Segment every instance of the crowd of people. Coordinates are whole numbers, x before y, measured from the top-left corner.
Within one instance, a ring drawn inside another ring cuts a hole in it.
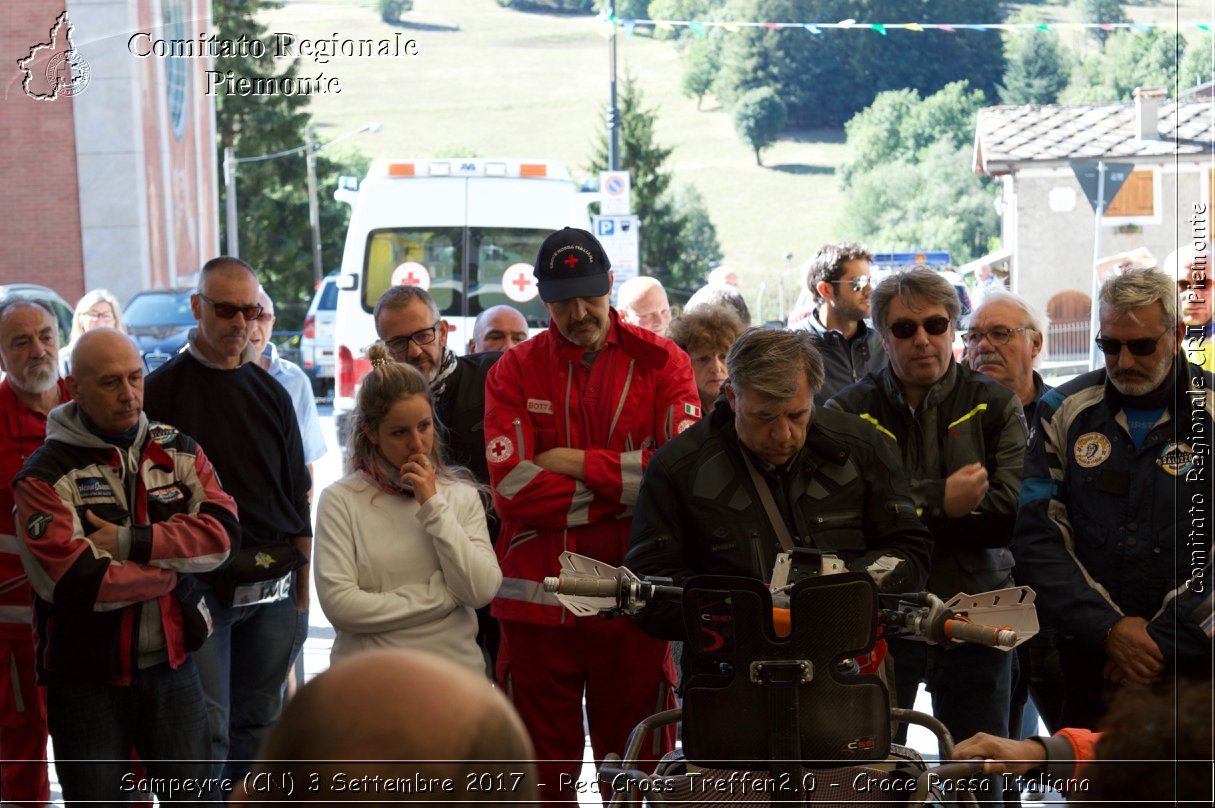
[[[1047,335],[1035,307],[988,277],[966,322],[953,284],[923,266],[873,282],[871,253],[856,243],[825,244],[806,268],[813,309],[789,329],[753,328],[734,273],[722,267],[676,316],[659,281],[643,276],[621,284],[613,307],[610,258],[591,233],[566,227],[543,241],[533,271],[550,327],[529,339],[525,317],[506,305],[480,313],[464,356],[448,347],[449,328],[424,288],[393,286],[376,302],[369,372],[360,382],[344,476],[321,491],[313,526],[311,465],[325,452],[315,402],[302,371],[275,352],[273,304],[250,265],[228,256],[204,264],[191,305],[197,324],[182,352],[147,377],[112,295],[98,290],[79,301],[71,343],[60,350],[53,314],[36,300],[9,299],[0,310],[0,652],[0,788],[5,803],[38,804],[50,800],[45,754],[49,731],[65,802],[129,802],[129,772],[143,772],[158,799],[175,799],[170,782],[197,781],[206,800],[279,801],[234,786],[249,774],[291,771],[253,760],[396,758],[536,761],[521,792],[546,804],[575,801],[587,729],[596,760],[621,749],[640,720],[674,703],[699,661],[684,653],[679,676],[670,649],[687,631],[678,605],[652,605],[632,619],[576,618],[543,588],[564,550],[682,584],[697,574],[730,574],[768,582],[778,553],[804,548],[830,554],[886,592],[930,591],[945,599],[1024,583],[1035,589],[1042,632],[1015,652],[890,640],[894,699],[909,708],[924,683],[935,713],[967,752],[1001,759],[1099,756],[1128,725],[1116,721],[1092,751],[1112,703],[1148,704],[1155,690],[1196,681],[1210,699],[1212,616],[1207,450],[1215,416],[1207,251],[1171,256],[1172,272],[1138,268],[1107,277],[1097,301],[1104,367],[1051,389],[1035,368]],[[304,687],[284,712],[285,686],[307,633],[310,584],[335,633],[331,670]],[[672,727],[653,731],[642,758],[653,762],[675,744]],[[1022,741],[1022,715],[1029,709],[1059,738]],[[455,769],[434,764],[426,781],[445,782]]]

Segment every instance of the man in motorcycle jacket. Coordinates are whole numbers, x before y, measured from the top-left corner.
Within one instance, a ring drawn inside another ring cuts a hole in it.
[[[729,376],[712,414],[658,450],[647,468],[636,507],[625,566],[639,575],[671,577],[677,586],[698,574],[739,575],[769,581],[777,554],[792,547],[811,548],[837,557],[851,570],[869,572],[883,591],[898,592],[919,590],[926,581],[932,538],[916,514],[909,487],[896,456],[877,433],[854,416],[840,412],[814,410],[813,395],[823,380],[823,364],[808,332],[752,328],[739,337],[726,357]],[[634,618],[645,631],[659,638],[685,639],[679,604],[652,603]]]

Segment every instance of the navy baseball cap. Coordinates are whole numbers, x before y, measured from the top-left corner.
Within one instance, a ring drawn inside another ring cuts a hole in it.
[[[534,268],[539,295],[544,302],[554,302],[573,298],[600,297],[610,293],[610,262],[600,243],[591,233],[581,229],[567,227],[548,236],[539,249]]]

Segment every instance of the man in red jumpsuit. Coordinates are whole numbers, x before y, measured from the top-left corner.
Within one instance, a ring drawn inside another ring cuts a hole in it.
[[[487,458],[496,511],[503,520],[497,550],[504,581],[492,608],[503,628],[496,677],[524,719],[536,749],[545,804],[573,800],[593,785],[578,782],[584,745],[582,703],[584,692],[591,740],[597,762],[608,752],[620,752],[637,721],[673,704],[673,668],[667,643],[649,638],[626,619],[575,618],[543,591],[542,578],[558,574],[560,552],[568,550],[618,566],[627,550],[632,511],[650,453],[700,418],[699,398],[688,358],[673,342],[622,322],[609,304],[613,273],[600,243],[587,231],[568,228],[549,235],[541,247],[534,268],[539,294],[551,317],[548,331],[510,349],[493,367],[487,379],[485,433]],[[647,741],[646,754],[656,759],[673,745],[672,735]]]
[[[35,659],[31,592],[19,554],[13,515],[12,479],[26,461],[44,442],[48,412],[69,399],[65,384],[59,379],[58,334],[55,318],[43,304],[29,299],[9,299],[0,305],[0,368],[7,374],[0,386],[0,762],[0,795],[4,802],[38,806],[51,800],[46,759],[48,736],[44,690],[35,684]]]

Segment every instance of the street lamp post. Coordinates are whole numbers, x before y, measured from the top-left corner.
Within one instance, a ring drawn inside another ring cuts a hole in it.
[[[237,229],[237,206],[236,177],[238,164],[273,159],[303,152],[306,158],[307,186],[309,201],[309,216],[315,281],[319,284],[323,277],[323,268],[319,219],[319,205],[316,175],[316,153],[345,139],[359,134],[380,132],[382,123],[372,122],[321,145],[316,146],[314,133],[311,127],[305,129],[305,145],[290,149],[263,155],[248,157],[236,157],[231,146],[225,148],[224,157],[227,239],[227,254],[239,258],[239,241]]]

